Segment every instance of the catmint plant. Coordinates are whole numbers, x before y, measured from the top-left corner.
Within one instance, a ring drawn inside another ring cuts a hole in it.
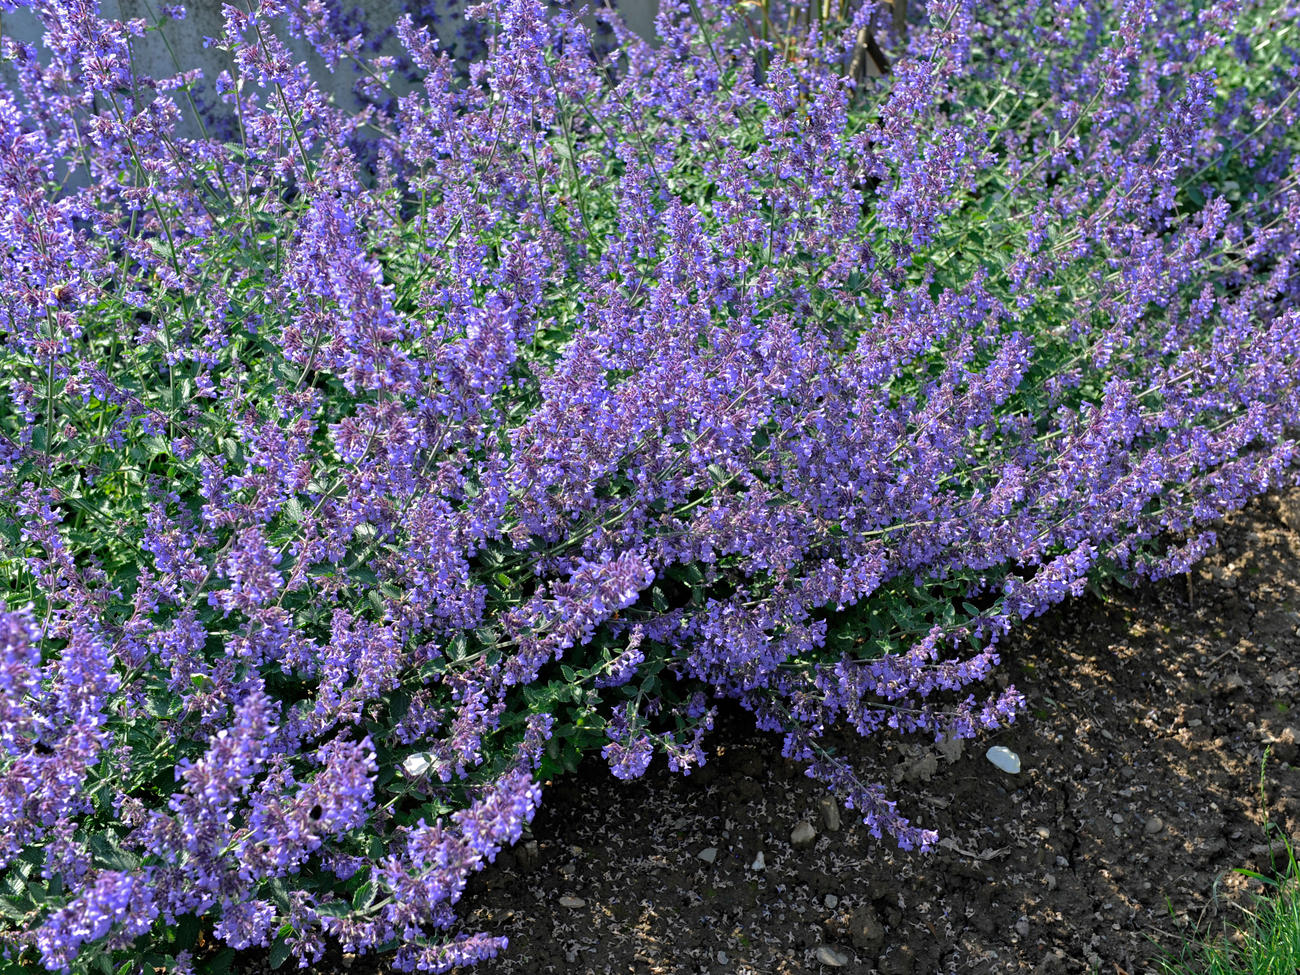
[[[0,42],[0,587],[0,945],[8,962],[64,973],[223,965],[244,948],[309,968],[327,948],[389,955],[396,970],[443,971],[502,952],[505,939],[465,930],[454,909],[469,876],[522,836],[550,781],[588,755],[628,779],[660,756],[684,775],[702,763],[719,701],[737,701],[876,835],[924,851],[938,838],[904,814],[908,803],[822,746],[828,728],[936,739],[971,737],[1014,720],[1023,699],[991,682],[1007,632],[1094,583],[1178,574],[1214,547],[1214,519],[1297,477],[1294,433],[1300,413],[1300,9],[1285,0],[1185,4],[1152,0],[1033,0],[1020,4],[662,0],[653,43],[631,33],[609,6],[506,0],[412,12],[380,32],[333,4],[264,0],[224,7],[223,71],[143,75],[137,51],[167,41],[182,7],[119,22],[90,2],[21,3],[42,24],[42,45]],[[312,46],[317,69],[356,77],[355,100],[326,98],[288,41]]]

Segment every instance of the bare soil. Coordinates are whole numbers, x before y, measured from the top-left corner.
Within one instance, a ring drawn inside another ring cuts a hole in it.
[[[1300,836],[1300,490],[1257,501],[1222,525],[1219,550],[1183,578],[1075,599],[1025,628],[1004,650],[1004,673],[1028,698],[1028,712],[1010,729],[943,755],[931,744],[839,737],[836,744],[865,773],[888,783],[913,821],[941,831],[942,846],[932,854],[906,853],[871,838],[849,811],[829,808],[826,791],[781,757],[778,737],[754,733],[744,712],[727,712],[713,737],[709,765],[684,778],[658,763],[637,782],[615,781],[597,760],[548,788],[530,836],[473,880],[460,908],[466,928],[508,935],[511,948],[486,973],[714,973],[790,975],[834,971],[910,975],[945,973],[1155,973],[1162,947],[1175,952],[1195,929],[1221,931],[1261,885],[1233,871],[1238,866],[1269,873],[1282,836]],[[1019,775],[999,771],[984,754],[991,745],[1008,746],[1023,762]],[[372,961],[333,958],[331,971],[374,972]],[[809,846],[791,839],[801,821],[816,830]]]

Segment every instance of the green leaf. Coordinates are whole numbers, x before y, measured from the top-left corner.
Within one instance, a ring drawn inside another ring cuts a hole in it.
[[[30,872],[30,866],[26,874],[20,874],[15,871],[9,871],[0,876],[0,881],[5,892],[4,896],[16,899],[27,898],[27,876]]]
[[[172,936],[173,943],[177,946],[177,950],[188,950],[193,948],[197,942],[202,925],[198,917],[192,914],[187,914],[177,919],[175,926],[169,932]]]
[[[25,903],[32,904],[30,898],[22,899],[13,898],[6,896],[0,896],[0,915],[21,922],[27,921],[32,908],[24,909],[18,905]]]
[[[20,541],[20,528],[16,523],[8,522],[0,522],[0,537],[9,543],[10,546],[17,547]]]
[[[263,891],[282,912],[288,914],[291,908],[287,889],[280,878],[271,878],[264,883]]]
[[[363,911],[369,907],[374,901],[376,892],[376,885],[371,881],[367,881],[357,890],[353,897],[352,904],[353,911]]]
[[[563,747],[560,761],[562,766],[565,771],[571,774],[576,772],[581,758],[581,754],[575,745],[571,742],[566,742]]]
[[[179,707],[180,702],[176,695],[164,689],[153,689],[146,694],[145,709],[147,714],[151,717],[159,719],[170,718]],[[195,675],[192,679],[196,688],[200,688],[206,678],[201,675]]]
[[[35,868],[42,865],[45,859],[44,850],[35,847],[24,850],[17,859],[11,862],[10,871],[16,870],[20,877],[25,880],[34,872]]]
[[[138,855],[123,849],[114,830],[106,830],[92,835],[87,843],[87,847],[94,857],[96,865],[110,870],[128,872],[138,869],[141,861]]]
[[[534,711],[553,711],[556,705],[572,701],[577,701],[581,695],[579,689],[573,685],[562,681],[550,681],[545,687],[527,687],[523,689],[525,699]]]
[[[683,575],[688,584],[694,587],[704,585],[704,578],[702,572],[697,564],[691,563],[684,567]]]
[[[463,631],[457,631],[448,642],[445,649],[446,656],[453,662],[457,662],[465,658],[468,652],[467,643],[467,639]]]
[[[268,960],[270,967],[274,970],[278,970],[290,956],[290,949],[285,937],[281,934],[273,943],[268,953]]]
[[[336,899],[324,902],[318,902],[315,907],[316,913],[324,915],[339,918],[347,917],[351,913],[351,909],[349,905],[346,901]]]
[[[410,706],[412,698],[411,693],[404,689],[398,689],[387,696],[390,722],[400,722],[406,714]]]

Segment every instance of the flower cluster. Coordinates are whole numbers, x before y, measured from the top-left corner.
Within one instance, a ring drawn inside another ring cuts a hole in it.
[[[133,960],[188,971],[199,938],[311,966],[333,939],[350,952],[392,952],[398,970],[441,971],[500,952],[504,939],[459,930],[455,907],[470,874],[524,834],[548,779],[598,753],[617,777],[640,776],[658,754],[683,773],[702,763],[719,701],[735,700],[879,835],[924,850],[937,838],[820,744],[827,728],[957,739],[1012,722],[1021,696],[986,687],[1008,631],[1102,578],[1179,573],[1214,546],[1213,520],[1296,476],[1300,397],[1300,53],[1277,26],[1300,21],[1291,0],[1233,0],[1209,5],[1102,0],[914,1],[910,25],[877,0],[833,3],[662,1],[653,43],[631,33],[613,11],[555,0],[510,0],[412,13],[377,33],[331,3],[267,0],[225,8],[222,73],[145,77],[133,52],[168,35],[184,8],[165,5],[158,21],[116,21],[88,0],[0,1],[41,21],[42,48],[0,36],[0,859],[0,940],[9,956],[67,973]],[[356,76],[359,108],[326,98],[291,39],[311,46],[316,69]]]

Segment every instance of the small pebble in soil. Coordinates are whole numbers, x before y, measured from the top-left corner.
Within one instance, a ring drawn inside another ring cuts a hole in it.
[[[827,909],[835,909],[838,905],[838,897],[834,894],[826,894],[824,900],[824,904]]]
[[[1161,832],[1164,828],[1164,824],[1162,820],[1159,816],[1153,816],[1146,820],[1144,830],[1147,835],[1155,835]]]
[[[826,830],[830,832],[837,832],[841,826],[840,810],[835,798],[823,797],[818,805],[822,823]]]
[[[794,828],[790,837],[790,842],[793,848],[800,850],[809,848],[814,844],[817,834],[815,829],[808,821],[801,821]]]
[[[559,904],[564,907],[575,909],[585,907],[585,899],[574,896],[566,895],[559,898]]]
[[[750,869],[756,871],[764,871],[766,866],[763,852],[759,850],[750,866]]]
[[[697,854],[697,858],[707,863],[712,864],[716,859],[718,852],[717,847],[709,847],[702,850]]]
[[[816,953],[816,957],[819,963],[828,967],[844,967],[848,962],[848,956],[832,947],[827,945],[818,946]]]
[[[540,848],[537,840],[528,840],[516,849],[516,862],[522,873],[529,873],[537,868],[540,863]]]
[[[883,944],[885,935],[883,925],[871,907],[863,906],[854,911],[851,916],[849,926],[849,933],[855,948],[878,951]]]
[[[986,753],[988,760],[1001,770],[1010,774],[1019,774],[1021,767],[1021,762],[1019,756],[1008,748],[999,745],[990,747]]]
[[[1023,916],[1016,921],[1014,928],[1017,934],[1022,938],[1028,938],[1030,931],[1030,926],[1027,918]]]
[[[726,952],[719,950],[715,955],[716,961],[720,964],[725,965],[729,962],[729,957]]]

